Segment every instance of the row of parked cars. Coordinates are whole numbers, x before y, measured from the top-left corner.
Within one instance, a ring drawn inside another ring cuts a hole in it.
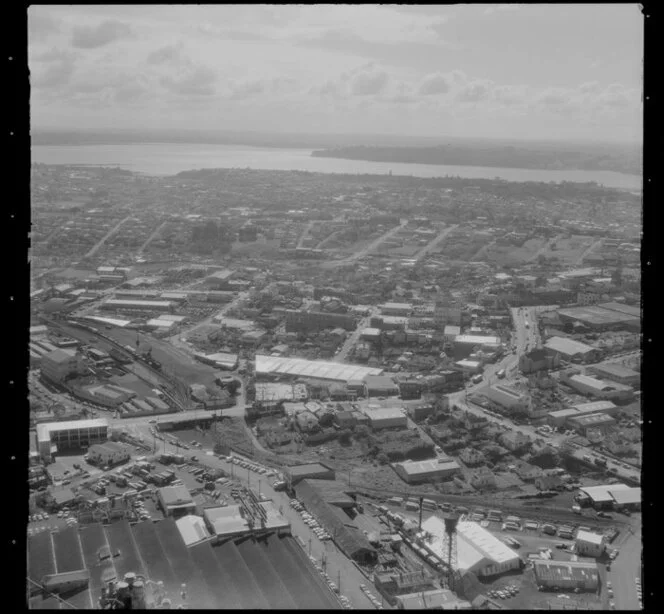
[[[488,596],[501,599],[508,599],[514,597],[520,590],[518,586],[514,585],[509,585],[499,589],[495,589],[488,592]]]
[[[360,589],[364,592],[367,597],[376,608],[377,609],[384,609],[380,600],[372,593],[370,589],[369,590],[365,584],[360,584]]]
[[[268,477],[275,475],[275,472],[272,470],[261,466],[256,463],[237,457],[233,457],[229,460],[234,464],[246,469],[248,469],[255,472]]]
[[[292,499],[289,505],[299,512],[305,524],[310,527],[316,536],[322,541],[326,541],[331,539],[331,536],[323,529],[315,518],[307,512],[302,503],[296,499]]]
[[[339,595],[340,590],[336,583],[333,582],[325,571],[316,559],[316,558],[310,555],[309,558],[312,563],[316,569],[321,575],[326,582],[331,591],[335,593],[338,597],[344,609],[353,609],[353,608],[349,599],[343,595]]]

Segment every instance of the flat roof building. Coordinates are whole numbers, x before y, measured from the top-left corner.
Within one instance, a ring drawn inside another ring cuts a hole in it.
[[[157,490],[157,497],[161,508],[165,516],[179,517],[195,511],[196,506],[188,489],[184,486],[169,486]]]
[[[101,304],[101,309],[108,310],[125,310],[148,311],[172,311],[174,307],[174,303],[170,301],[129,300],[111,299]]]
[[[307,464],[292,466],[284,469],[284,474],[293,486],[302,480],[309,478],[333,480],[335,479],[335,473],[334,469],[322,463],[311,463]]]
[[[334,362],[309,360],[303,359],[260,355],[256,354],[255,359],[255,369],[256,375],[289,375],[295,378],[302,377],[325,380],[348,382],[352,380],[362,380],[368,375],[380,375],[383,371],[382,369],[365,367]]]
[[[37,424],[37,437],[39,454],[48,462],[52,459],[52,455],[59,449],[74,449],[108,441],[108,420],[96,419]]]
[[[423,461],[406,461],[392,464],[392,466],[399,477],[409,484],[424,482],[428,481],[445,480],[451,478],[460,471],[460,467],[457,462],[449,459],[440,458]]]
[[[604,363],[587,367],[587,371],[604,379],[613,381],[623,385],[638,386],[640,382],[640,374],[639,372],[619,364],[611,363]]]
[[[580,374],[576,374],[564,379],[569,386],[586,395],[598,398],[616,400],[627,400],[631,398],[634,392],[632,388],[615,382],[609,382],[586,375]]]
[[[363,412],[367,417],[371,428],[375,430],[389,428],[405,428],[407,425],[407,418],[403,411],[399,408],[386,408],[382,409],[364,409]]]

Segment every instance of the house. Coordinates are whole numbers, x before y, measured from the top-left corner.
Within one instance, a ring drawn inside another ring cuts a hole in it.
[[[539,478],[543,477],[543,470],[539,467],[530,464],[524,461],[517,461],[515,464],[515,472],[520,479],[526,482],[532,482]]]
[[[535,479],[535,485],[537,489],[542,491],[558,489],[562,485],[562,481],[560,477],[556,475],[545,475],[539,477]]]
[[[499,444],[513,452],[526,449],[530,446],[531,442],[530,438],[517,431],[509,431],[502,434],[499,438]]]
[[[334,419],[334,423],[338,425],[341,428],[352,428],[356,423],[355,417],[351,411],[340,411],[335,414]]]
[[[486,461],[484,454],[480,451],[476,450],[473,448],[464,448],[460,454],[459,458],[465,465],[470,466],[474,466],[481,465]]]
[[[470,479],[470,483],[473,488],[481,489],[496,488],[496,478],[492,471],[486,467],[482,467],[472,472]]]
[[[319,427],[318,419],[316,417],[311,411],[305,409],[305,411],[298,413],[295,417],[296,424],[301,432],[312,432],[318,429]]]

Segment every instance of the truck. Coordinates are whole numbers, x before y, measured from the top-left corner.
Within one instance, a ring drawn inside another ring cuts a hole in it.
[[[474,384],[477,384],[482,382],[483,380],[483,375],[481,374],[476,374],[471,378],[471,382]]]

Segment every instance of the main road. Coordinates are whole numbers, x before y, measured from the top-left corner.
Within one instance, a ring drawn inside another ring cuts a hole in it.
[[[350,256],[342,260],[330,262],[328,266],[340,266],[350,264],[363,258],[373,251],[382,243],[396,234],[408,224],[408,220],[402,220],[400,224],[379,237],[367,246]]]
[[[421,260],[430,252],[436,247],[452,232],[460,225],[456,224],[448,227],[444,229],[430,242],[426,245],[414,256],[414,260],[418,262]]]

